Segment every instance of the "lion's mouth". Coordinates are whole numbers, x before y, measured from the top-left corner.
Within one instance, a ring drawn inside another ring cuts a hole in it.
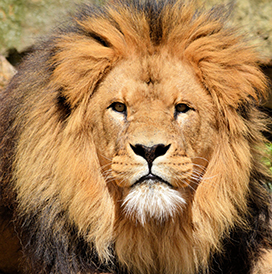
[[[150,173],[150,174],[147,175],[142,177],[134,183],[131,187],[135,187],[137,185],[144,184],[151,185],[149,186],[160,183],[163,184],[167,185],[168,187],[173,188],[173,186],[168,182],[164,180],[160,177]]]
[[[132,186],[126,194],[123,201],[122,206],[125,215],[133,220],[139,221],[144,227],[148,221],[154,220],[157,222],[162,223],[169,219],[173,218],[175,214],[179,214],[186,203],[186,201],[182,194],[178,191],[168,182],[164,180],[158,176],[151,174],[142,177],[136,182]]]

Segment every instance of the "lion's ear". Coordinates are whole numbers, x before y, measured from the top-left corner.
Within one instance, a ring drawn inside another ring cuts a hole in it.
[[[56,85],[55,89],[62,90],[62,94],[72,108],[77,105],[83,100],[84,96],[90,96],[99,82],[104,76],[110,68],[112,68],[116,61],[125,56],[131,56],[131,49],[141,42],[132,38],[136,35],[134,29],[129,28],[131,16],[128,14],[128,18],[125,23],[123,17],[113,9],[109,9],[109,12],[116,22],[117,27],[106,19],[100,18],[85,19],[83,18],[75,18],[74,25],[78,32],[70,32],[64,33],[54,39],[53,44],[51,64],[54,64],[52,76],[52,82]],[[123,10],[127,13],[130,12],[125,9]]]
[[[198,77],[207,90],[210,92],[218,106],[230,106],[237,109],[241,103],[258,103],[262,98],[267,96],[267,80],[259,68],[258,64],[261,58],[254,47],[249,45],[243,36],[239,34],[237,30],[225,28],[224,24],[220,18],[212,20],[208,16],[205,20],[201,21],[201,25],[197,25],[198,21],[191,25],[191,32],[187,31],[192,35],[187,39],[187,44],[183,46],[184,52],[184,59],[189,62],[194,69]]]
[[[218,102],[222,108],[222,106],[230,106],[238,109],[241,104],[251,104],[258,105],[267,95],[267,80],[257,65],[256,56],[249,50],[241,48],[236,54],[230,50],[229,55],[233,56],[232,58],[225,56],[223,51],[220,59],[220,52],[216,59],[214,56],[214,63],[207,60],[202,60],[199,65],[201,72],[201,77],[203,82],[217,103]],[[231,60],[227,64],[222,61],[226,58]]]
[[[51,85],[54,85],[54,89],[61,90],[61,95],[66,99],[71,108],[73,108],[79,104],[84,98],[91,95],[97,84],[102,78],[115,60],[114,56],[115,56],[113,49],[102,45],[92,38],[77,34],[67,34],[67,36],[64,35],[56,41],[55,50],[54,48],[55,53],[51,61],[55,64],[53,69]]]

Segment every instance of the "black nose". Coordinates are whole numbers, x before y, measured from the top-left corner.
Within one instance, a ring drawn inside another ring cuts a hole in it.
[[[145,146],[141,144],[136,144],[135,146],[131,145],[130,145],[135,154],[136,154],[142,157],[148,162],[149,168],[151,168],[153,162],[156,158],[165,154],[168,150],[170,146],[170,144],[166,146],[163,144],[157,144],[151,147]]]

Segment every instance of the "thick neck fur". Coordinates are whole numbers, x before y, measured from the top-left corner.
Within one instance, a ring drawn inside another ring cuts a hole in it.
[[[116,229],[115,251],[119,261],[123,267],[129,269],[129,273],[174,273],[194,273],[194,256],[193,245],[191,209],[188,206],[181,215],[161,223],[151,220],[143,226],[141,223],[130,220],[124,219],[119,222]]]

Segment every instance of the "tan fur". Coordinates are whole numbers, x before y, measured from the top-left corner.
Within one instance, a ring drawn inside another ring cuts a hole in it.
[[[272,252],[263,251],[266,253],[262,256],[264,257],[258,262],[253,271],[254,274],[264,274],[262,273],[271,274],[272,272]]]
[[[182,7],[175,3],[174,8],[165,9],[162,21],[165,26],[159,46],[153,43],[149,35],[147,20],[143,14],[131,15],[131,10],[121,6],[118,11],[109,7],[108,12],[119,26],[120,30],[106,18],[102,17],[77,21],[85,31],[99,33],[111,46],[105,47],[95,40],[77,33],[63,34],[56,38],[56,51],[49,61],[56,66],[43,90],[60,90],[72,109],[72,115],[65,120],[65,127],[60,121],[53,93],[34,92],[30,91],[17,115],[15,126],[22,123],[16,153],[13,178],[20,212],[27,213],[45,211],[45,206],[56,205],[68,214],[70,223],[76,227],[86,242],[93,243],[101,262],[111,262],[111,247],[114,243],[116,256],[122,267],[127,268],[133,273],[156,273],[187,274],[198,273],[199,268],[207,269],[213,252],[222,250],[222,239],[235,227],[247,227],[242,217],[247,214],[250,174],[253,163],[253,156],[260,157],[252,144],[248,142],[247,135],[252,134],[261,147],[263,139],[257,130],[236,111],[243,104],[249,104],[265,95],[266,80],[256,65],[256,56],[253,50],[242,43],[239,36],[223,26],[219,19],[211,21],[206,12],[193,20],[195,9],[192,3]],[[164,191],[161,181],[151,187],[147,183],[135,190],[138,196],[133,201],[132,185],[148,172],[147,162],[133,151],[131,146],[141,144],[148,147],[158,144],[171,145],[166,153],[153,161],[152,172],[172,185],[170,192]],[[110,107],[113,102],[121,102],[127,106],[127,116],[114,110]],[[188,104],[190,111],[175,116],[175,106],[181,103]],[[54,211],[47,227],[52,226]],[[171,191],[176,194],[175,199],[171,199]],[[260,268],[256,273],[264,273]]]

